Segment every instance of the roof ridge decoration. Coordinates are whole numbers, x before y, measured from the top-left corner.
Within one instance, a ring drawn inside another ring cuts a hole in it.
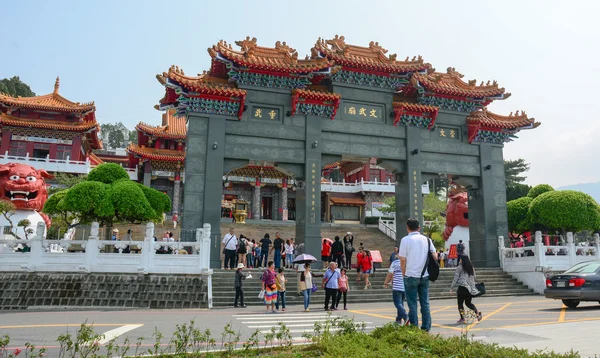
[[[36,110],[58,112],[75,113],[79,115],[84,116],[95,111],[95,105],[93,101],[85,103],[75,102],[69,100],[59,94],[60,80],[58,76],[55,81],[53,92],[49,94],[31,97],[12,96],[0,92],[0,106],[8,107],[12,110],[19,108],[26,108]]]
[[[534,119],[536,118],[531,118],[523,111],[512,112],[507,116],[494,113],[485,108],[474,111],[467,117],[468,133],[469,143],[476,142],[481,142],[499,144],[511,141],[520,130],[536,128],[542,124]]]
[[[408,56],[404,61],[399,61],[396,54],[385,55],[389,52],[377,42],[371,41],[368,47],[364,47],[347,44],[344,36],[337,35],[332,39],[325,39],[319,38],[314,46],[311,50],[311,58],[318,58],[324,57],[334,61],[337,65],[341,65],[345,69],[350,69],[377,72],[381,74],[403,74],[415,72],[424,72],[432,66],[423,60],[422,56],[414,56],[411,60]]]
[[[177,139],[185,139],[187,135],[186,117],[176,115],[174,108],[168,110],[162,114],[163,120],[162,125],[154,126],[141,121],[136,125],[135,129],[148,135],[162,138]]]
[[[291,117],[297,112],[303,115],[313,115],[331,119],[333,120],[338,110],[341,98],[340,94],[328,92],[305,89],[294,89],[292,92],[292,110]]]
[[[412,126],[420,128],[426,128],[430,131],[434,126],[439,111],[439,107],[415,103],[395,101],[392,104],[394,116],[394,126],[400,124],[404,126]]]
[[[196,77],[186,76],[183,70],[174,65],[169,68],[168,72],[156,75],[157,80],[166,87],[165,96],[159,101],[159,105],[156,108],[160,110],[175,108],[177,116],[187,116],[188,112],[193,112],[231,116],[237,116],[240,120],[243,113],[246,91],[238,88],[233,84],[224,79],[213,77],[210,73],[205,71]]]
[[[442,109],[465,112],[471,112],[476,109],[484,107],[494,100],[502,100],[508,98],[511,94],[505,92],[505,88],[499,86],[496,80],[492,81],[482,82],[478,85],[476,79],[463,81],[464,75],[452,67],[448,67],[445,73],[437,72],[432,68],[426,73],[414,73],[409,80],[413,90],[402,90],[409,93],[416,92],[420,103],[439,106]]]

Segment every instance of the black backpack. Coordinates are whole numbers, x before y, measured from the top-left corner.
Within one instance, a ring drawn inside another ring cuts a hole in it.
[[[422,279],[426,269],[428,273],[430,282],[434,282],[438,279],[439,275],[439,261],[435,260],[431,251],[431,240],[427,237],[428,243],[427,256],[427,260],[425,265],[422,270],[421,277]]]

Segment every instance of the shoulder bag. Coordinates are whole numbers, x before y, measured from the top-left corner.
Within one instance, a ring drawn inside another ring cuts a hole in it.
[[[423,268],[421,275],[422,279],[426,270],[427,270],[429,275],[429,281],[434,282],[438,279],[439,275],[439,265],[438,261],[434,259],[431,250],[431,240],[428,238],[426,238],[428,242],[427,257],[426,263]]]
[[[226,243],[223,248],[222,253],[223,254],[227,253],[226,252],[226,248],[229,242],[234,238],[235,238],[235,235],[233,235]]]

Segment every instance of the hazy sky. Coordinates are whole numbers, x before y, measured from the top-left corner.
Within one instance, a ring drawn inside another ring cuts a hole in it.
[[[600,126],[598,119],[599,100],[596,88],[600,82],[600,63],[597,50],[600,37],[600,27],[597,16],[600,6],[596,1],[332,1],[111,1],[4,1],[0,29],[4,37],[0,59],[0,78],[18,75],[38,94],[51,93],[56,75],[61,77],[61,94],[74,101],[95,101],[100,123],[121,121],[131,129],[140,121],[159,124],[160,113],[152,108],[165,92],[154,76],[176,64],[190,75],[209,68],[210,58],[206,49],[222,39],[232,43],[247,36],[256,37],[260,45],[269,46],[280,40],[297,49],[301,57],[308,54],[318,37],[330,38],[337,34],[345,36],[348,43],[363,46],[374,40],[401,59],[420,54],[440,72],[451,66],[465,75],[465,79],[495,80],[513,94],[508,100],[496,102],[490,106],[492,111],[503,114],[522,109],[543,123],[537,130],[521,131],[519,139],[505,146],[505,158],[512,159],[522,157],[531,163],[528,184],[548,183],[555,186],[600,181],[600,167],[594,166],[600,144],[595,139]]]

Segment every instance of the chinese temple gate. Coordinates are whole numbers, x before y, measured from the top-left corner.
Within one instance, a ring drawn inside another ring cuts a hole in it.
[[[188,120],[185,165],[185,183],[183,227],[196,227],[200,223],[210,223],[214,229],[220,226],[222,195],[228,173],[259,163],[286,176],[287,185],[293,185],[295,192],[296,235],[298,242],[304,242],[306,252],[318,256],[321,242],[321,171],[334,163],[368,162],[370,158],[377,158],[377,165],[394,174],[399,240],[404,234],[401,223],[410,217],[423,218],[422,183],[441,174],[448,175],[469,190],[470,252],[473,262],[480,267],[499,267],[497,236],[507,235],[506,198],[502,148],[519,130],[537,127],[538,123],[523,112],[502,116],[488,111],[486,105],[510,96],[495,81],[477,84],[475,80],[465,81],[462,74],[451,68],[444,72],[437,72],[419,56],[400,60],[373,41],[366,48],[347,44],[342,35],[329,40],[319,39],[305,59],[299,59],[299,53],[285,43],[277,42],[274,48],[258,46],[255,38],[236,41],[237,49],[222,41],[207,50],[212,58],[210,71],[188,77],[180,68],[174,67],[156,77],[167,90],[159,105],[160,109],[173,109]],[[215,230],[212,254],[212,267],[219,267],[219,233]],[[255,180],[254,189],[264,184]]]

